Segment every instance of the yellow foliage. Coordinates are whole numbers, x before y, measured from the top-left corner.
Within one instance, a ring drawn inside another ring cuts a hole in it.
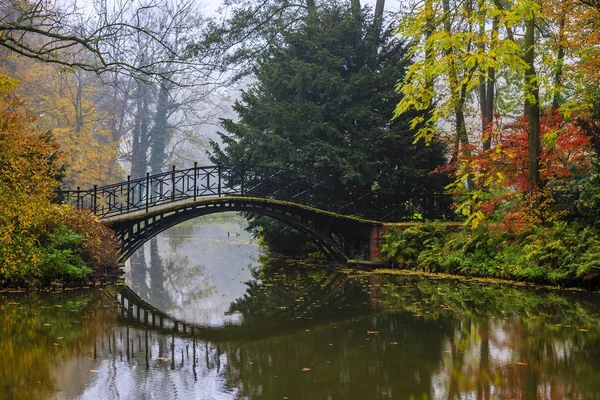
[[[35,247],[39,233],[50,210],[50,198],[58,183],[55,177],[60,175],[58,145],[49,134],[40,134],[31,129],[30,124],[31,120],[24,111],[20,99],[9,92],[9,88],[15,87],[17,82],[0,73],[0,85],[6,92],[0,96],[0,232],[0,278],[10,276],[17,277],[27,275],[34,275],[41,261]]]
[[[90,187],[94,184],[106,184],[123,179],[123,172],[118,162],[119,154],[118,150],[119,142],[113,140],[109,127],[109,122],[112,117],[108,112],[102,110],[101,101],[107,95],[101,92],[101,85],[98,77],[84,71],[60,69],[56,67],[15,56],[9,56],[2,60],[5,68],[21,82],[17,91],[29,111],[37,116],[35,126],[41,130],[51,130],[61,146],[61,151],[65,154],[66,172],[63,182],[65,187]]]

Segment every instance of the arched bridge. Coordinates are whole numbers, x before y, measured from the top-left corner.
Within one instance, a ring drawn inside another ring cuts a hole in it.
[[[125,260],[149,239],[161,232],[184,221],[203,215],[228,211],[250,212],[270,216],[286,223],[310,237],[332,255],[346,260],[360,255],[368,259],[371,255],[373,246],[370,239],[374,228],[378,230],[383,222],[395,222],[416,219],[436,219],[450,216],[450,200],[445,194],[401,193],[392,194],[375,191],[360,193],[350,188],[342,192],[333,190],[334,186],[329,180],[299,174],[288,170],[256,165],[244,164],[201,166],[195,165],[191,168],[179,170],[174,167],[170,171],[137,179],[128,179],[124,182],[87,189],[65,190],[56,191],[59,202],[70,204],[80,209],[88,209],[103,222],[111,226],[119,236],[122,246],[121,260]]]

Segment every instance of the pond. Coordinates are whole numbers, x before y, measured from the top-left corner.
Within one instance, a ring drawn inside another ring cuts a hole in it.
[[[394,276],[342,271],[324,266],[320,268],[264,257],[238,220],[212,221],[170,229],[142,247],[126,265],[126,286],[76,290],[57,293],[0,293],[0,399],[593,399],[600,398],[600,297],[596,294],[478,282],[407,275]]]

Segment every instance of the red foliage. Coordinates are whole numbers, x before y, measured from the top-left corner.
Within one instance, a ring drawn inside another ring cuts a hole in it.
[[[502,207],[503,215],[496,215],[502,218],[501,227],[508,230],[520,230],[525,226],[555,219],[559,216],[553,206],[554,200],[547,188],[547,184],[568,180],[575,174],[588,172],[592,166],[590,162],[593,152],[589,138],[577,124],[562,119],[558,113],[544,114],[541,123],[541,138],[542,150],[540,160],[540,172],[543,188],[532,188],[528,178],[528,145],[527,120],[523,117],[504,123],[500,117],[486,135],[492,135],[492,146],[488,151],[472,145],[462,151],[462,157],[454,166],[458,172],[455,188],[462,190],[467,176],[476,188],[464,198],[466,208],[471,215],[476,215],[479,221],[482,217],[488,219]]]
[[[488,134],[492,135],[493,147],[486,151],[473,149],[471,157],[465,159],[470,163],[476,184],[488,187],[493,179],[496,184],[513,189],[522,193],[532,191],[528,179],[528,147],[527,124],[526,118],[522,117],[504,125],[500,119]],[[569,121],[565,121],[558,113],[550,113],[542,116],[541,127],[541,133],[542,151],[540,159],[540,173],[543,184],[554,181],[570,178],[572,174],[589,170],[590,165],[589,161],[592,154],[592,147],[588,138],[579,125]]]

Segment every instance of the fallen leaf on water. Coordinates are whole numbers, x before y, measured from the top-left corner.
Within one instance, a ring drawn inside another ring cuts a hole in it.
[[[51,326],[51,324],[49,323],[44,323],[43,326]]]
[[[95,370],[88,370],[88,372],[92,373],[96,373],[99,371]]]
[[[311,368],[305,368],[307,367],[303,368],[300,370],[303,372],[311,371]]]
[[[371,331],[367,330],[367,334],[369,335],[371,334],[375,335],[379,334],[379,331]]]
[[[64,338],[65,337],[57,337],[57,340],[60,340]]]
[[[397,345],[400,343],[398,342],[391,342],[392,345]]]
[[[526,366],[527,364],[528,363],[522,362],[516,362],[516,365]]]
[[[168,358],[164,357],[156,357],[158,358],[153,358],[153,360],[160,361],[168,361]]]
[[[581,332],[587,332],[590,330],[586,329],[582,329],[584,328],[578,330]]]

